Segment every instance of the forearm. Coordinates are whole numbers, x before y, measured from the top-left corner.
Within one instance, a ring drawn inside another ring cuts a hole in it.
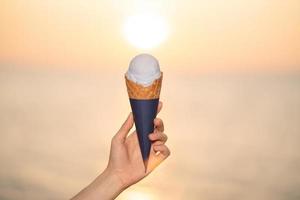
[[[118,177],[112,173],[111,174],[108,170],[104,170],[104,172],[97,177],[94,181],[74,197],[73,196],[72,200],[112,200],[116,198],[125,188],[124,188],[122,183]]]

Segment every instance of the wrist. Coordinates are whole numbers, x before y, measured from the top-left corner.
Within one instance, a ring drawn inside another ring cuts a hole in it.
[[[95,200],[93,199],[111,200],[116,198],[125,188],[123,185],[122,181],[118,178],[118,176],[113,173],[109,170],[105,169],[94,181],[77,195],[73,198],[76,199],[90,199]]]
[[[126,185],[118,175],[114,171],[109,169],[110,168],[106,168],[100,176],[102,176],[117,190],[121,191],[122,192],[125,188],[126,190]]]

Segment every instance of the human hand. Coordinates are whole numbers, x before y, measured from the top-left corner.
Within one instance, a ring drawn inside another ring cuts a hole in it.
[[[164,160],[170,155],[170,151],[165,144],[167,140],[167,136],[164,132],[164,125],[162,120],[158,118],[155,118],[154,123],[154,133],[149,134],[149,138],[152,142],[148,163],[146,170],[141,154],[136,131],[132,132],[127,138],[127,136],[134,123],[133,116],[131,112],[120,129],[117,133],[113,138],[111,143],[111,147],[109,161],[106,171],[110,174],[112,174],[119,178],[122,186],[126,188],[142,179],[150,173]],[[162,102],[159,102],[158,109],[158,113],[162,108]]]
[[[141,154],[136,131],[132,132],[127,138],[127,136],[134,123],[133,116],[131,112],[127,119],[112,140],[109,160],[107,168],[89,185],[72,198],[72,200],[95,200],[99,199],[106,200],[110,200],[114,199],[126,188],[142,179],[150,173],[164,160],[171,154],[168,148],[165,144],[167,137],[164,133],[164,128],[163,121],[157,117],[154,121],[154,133],[149,134],[149,138],[152,142],[147,168],[145,169],[144,163]],[[159,101],[158,112],[162,109],[162,103]]]

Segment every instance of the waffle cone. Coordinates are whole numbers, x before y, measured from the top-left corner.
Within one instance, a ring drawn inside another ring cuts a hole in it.
[[[125,76],[126,83],[127,89],[128,94],[129,98],[134,99],[155,99],[159,98],[162,82],[163,74],[162,72],[160,78],[156,79],[150,86],[145,87],[130,80]]]

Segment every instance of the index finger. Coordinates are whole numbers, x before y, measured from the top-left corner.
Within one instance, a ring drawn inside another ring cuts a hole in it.
[[[157,110],[157,114],[160,112],[163,106],[162,100],[161,102],[160,100],[158,106]]]

